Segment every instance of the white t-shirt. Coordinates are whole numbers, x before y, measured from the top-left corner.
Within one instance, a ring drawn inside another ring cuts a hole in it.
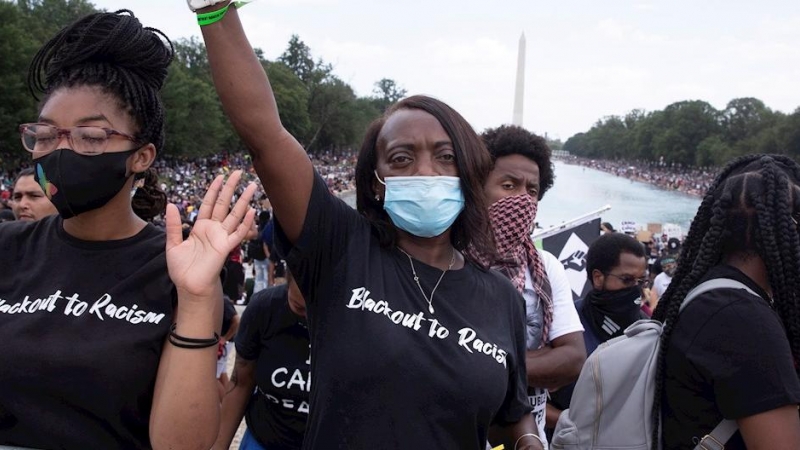
[[[584,330],[573,302],[572,290],[562,264],[555,256],[545,250],[539,250],[543,262],[544,268],[551,285],[553,304],[553,318],[548,335],[548,342],[570,333],[585,331]],[[526,274],[525,287],[523,293],[526,305],[526,319],[527,327],[526,342],[528,350],[535,350],[539,348],[541,343],[543,320],[541,305],[533,286],[530,270]],[[534,409],[533,414],[538,426],[540,437],[545,438],[545,410],[548,393],[544,388],[532,387],[531,394],[529,398]]]
[[[659,300],[664,293],[671,282],[672,278],[666,272],[662,272],[656,276],[653,283],[654,289]]]

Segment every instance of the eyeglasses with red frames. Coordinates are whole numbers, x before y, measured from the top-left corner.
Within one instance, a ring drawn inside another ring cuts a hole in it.
[[[110,139],[122,139],[130,141],[136,144],[144,144],[141,140],[125,133],[113,129],[93,126],[81,126],[62,128],[46,124],[37,123],[21,124],[19,128],[23,146],[29,152],[38,156],[44,155],[56,150],[62,137],[66,137],[72,150],[82,155],[95,156],[106,152]]]
[[[618,279],[626,286],[631,287],[635,285],[641,287],[647,283],[648,279],[646,278],[638,278],[628,275],[618,275],[611,273],[606,273],[605,275],[614,277]]]

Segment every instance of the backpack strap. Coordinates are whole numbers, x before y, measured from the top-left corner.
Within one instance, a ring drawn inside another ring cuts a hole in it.
[[[739,289],[743,289],[753,295],[760,297],[758,294],[741,282],[732,279],[724,278],[719,278],[706,281],[698,285],[689,292],[684,299],[680,307],[679,312],[683,310],[693,299],[702,294],[712,290],[726,288]]]
[[[725,444],[738,429],[737,423],[733,420],[726,419],[722,421],[707,435],[703,437],[694,449],[695,450],[725,450]]]

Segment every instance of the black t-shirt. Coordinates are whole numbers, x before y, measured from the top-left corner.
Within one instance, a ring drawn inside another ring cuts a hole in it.
[[[414,448],[485,449],[489,424],[516,422],[531,410],[526,393],[524,300],[509,281],[497,272],[482,270],[471,264],[445,274],[432,302],[436,314],[431,314],[414,280],[408,258],[396,248],[382,249],[367,220],[329,192],[322,179],[316,175],[303,230],[293,249],[280,228],[276,226],[276,245],[286,259],[306,300],[312,347],[312,374],[311,409],[304,448],[355,448],[410,449]],[[429,294],[442,272],[421,262],[414,262],[423,289]]]
[[[259,237],[255,239],[249,240],[247,243],[247,250],[246,254],[248,259],[253,260],[262,261],[267,258],[266,254],[264,250],[264,243],[260,236],[260,231],[259,233]]]
[[[223,295],[222,301],[223,305],[223,311],[221,331],[222,336],[226,335],[230,329],[234,318],[238,313],[233,303],[227,295]]]
[[[261,445],[270,450],[283,450],[298,449],[302,446],[309,410],[309,393],[311,385],[308,329],[300,318],[288,309],[288,285],[284,284],[255,293],[242,316],[235,342],[238,357],[256,362],[256,389],[248,404],[245,416],[249,430]]]
[[[242,291],[245,281],[245,275],[243,265],[239,262],[228,259],[225,264],[226,274],[225,280],[223,284],[223,293],[234,301],[238,301],[242,296]]]
[[[164,232],[149,224],[134,237],[115,241],[91,242],[78,240],[64,232],[61,217],[51,216],[34,223],[9,223],[0,226],[0,339],[4,343],[0,357],[0,444],[39,448],[91,449],[150,449],[148,425],[157,370],[164,342],[172,321],[176,296],[167,272]]]
[[[722,289],[710,291],[697,297],[681,312],[673,330],[666,354],[665,388],[662,400],[665,449],[694,448],[693,438],[702,438],[724,418],[739,419],[787,405],[800,403],[800,382],[795,372],[788,340],[781,322],[766,300],[767,295],[758,285],[737,269],[725,264],[711,269],[704,279],[729,278],[742,282],[763,297],[759,298],[740,290]],[[726,445],[726,449],[746,449],[738,431]]]

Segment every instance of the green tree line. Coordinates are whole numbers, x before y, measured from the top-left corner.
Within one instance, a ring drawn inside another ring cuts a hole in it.
[[[336,76],[332,65],[314,57],[309,47],[296,34],[290,40],[284,53],[274,61],[268,61],[260,49],[255,51],[268,74],[275,94],[283,124],[310,153],[357,148],[368,124],[392,104],[407,94],[394,80],[386,78],[376,82],[371,96],[358,96],[351,86]],[[38,48],[64,26],[84,15],[99,11],[89,0],[0,0],[0,93],[0,165],[8,165],[26,157],[20,143],[17,125],[36,120],[37,105],[27,86],[28,65]],[[177,53],[161,95],[167,112],[167,139],[164,152],[169,155],[193,157],[243,149],[224,114],[214,88],[204,45],[200,39],[172,38]]]
[[[730,101],[724,110],[717,110],[707,102],[697,100],[676,102],[659,111],[647,112],[635,109],[624,116],[611,116],[601,119],[588,131],[574,135],[564,143],[563,149],[574,155],[592,158],[661,161],[691,166],[721,166],[731,159],[740,155],[763,152],[785,154],[800,160],[800,107],[790,114],[770,109],[761,100],[754,98],[738,98]]]

